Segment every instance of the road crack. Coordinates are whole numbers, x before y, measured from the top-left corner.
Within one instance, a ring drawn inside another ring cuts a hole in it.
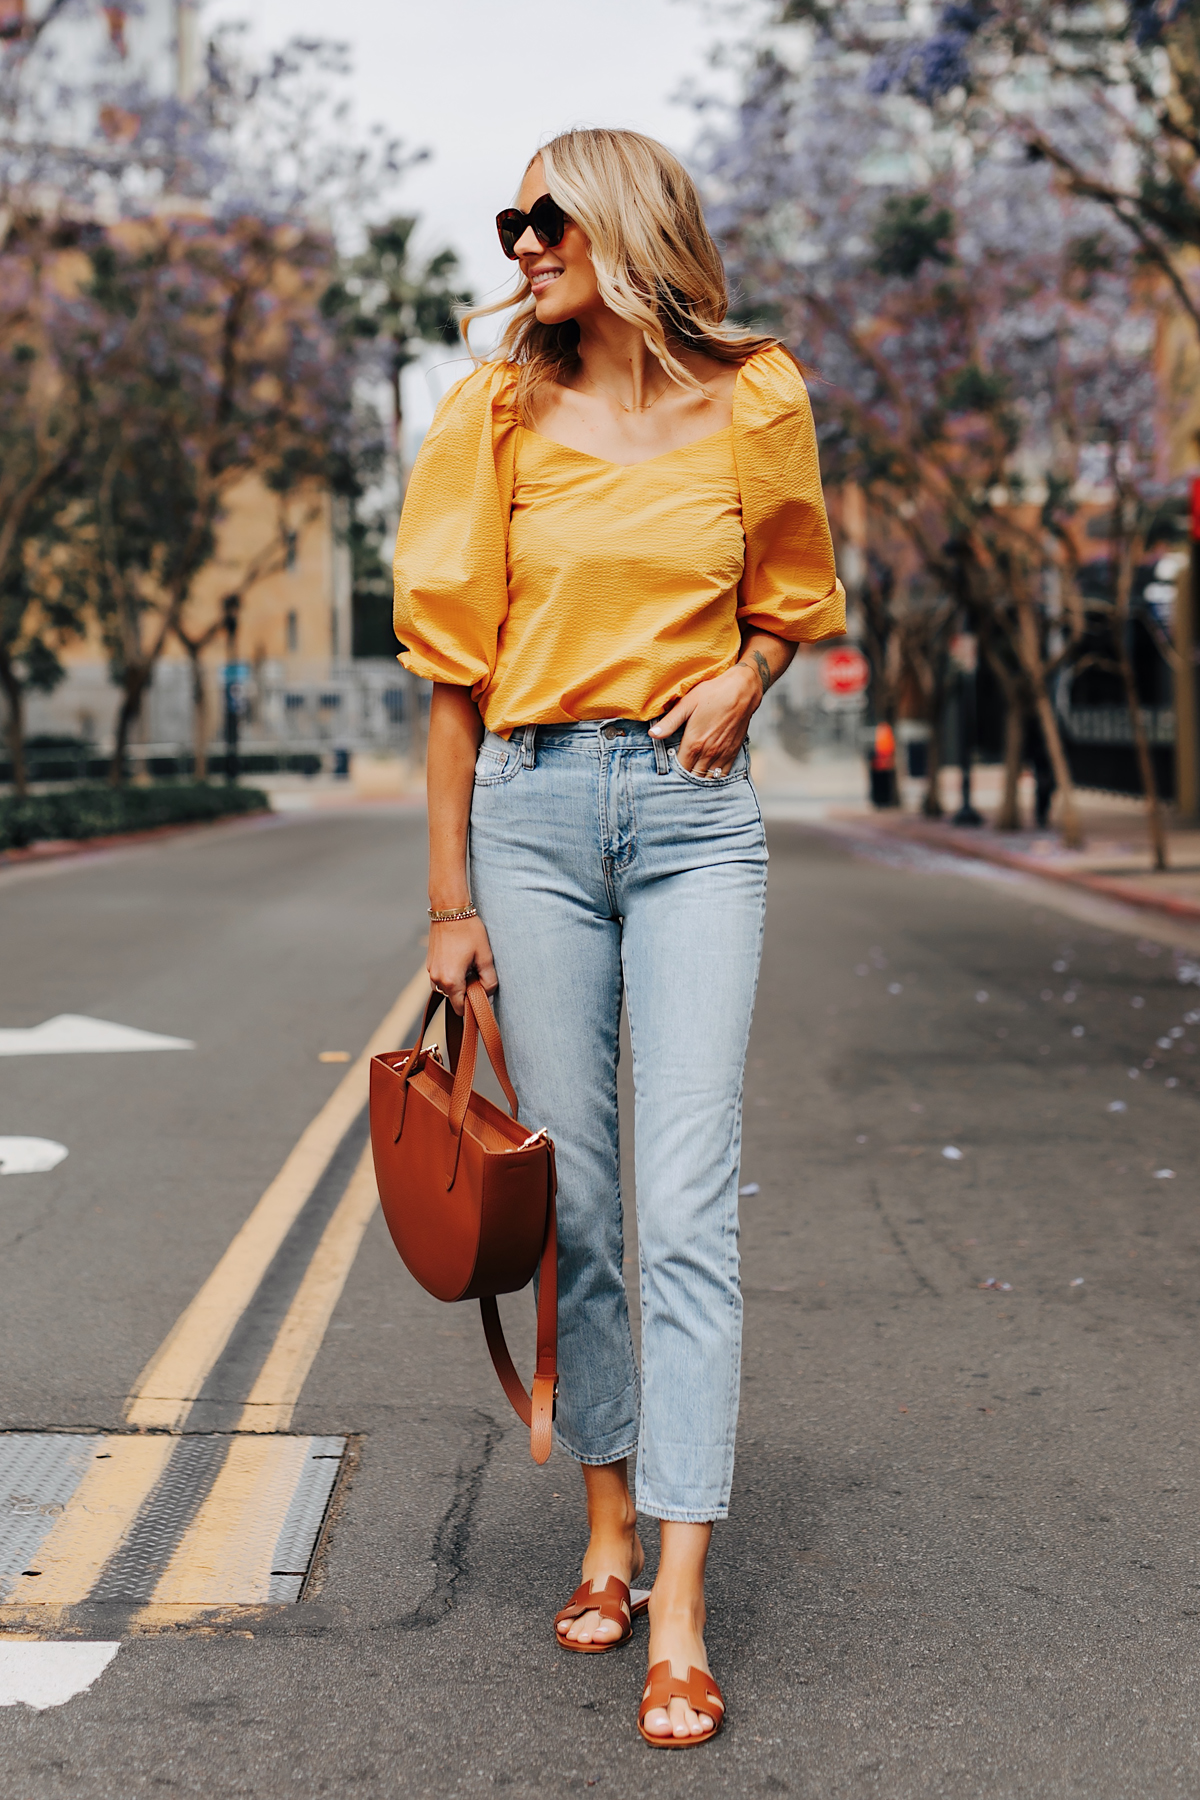
[[[913,1278],[921,1289],[936,1298],[941,1298],[939,1291],[914,1260],[907,1243],[892,1221],[880,1197],[876,1184],[873,1180],[867,1184],[870,1198],[882,1221],[898,1253],[904,1260]]]
[[[456,1605],[458,1579],[465,1573],[472,1524],[486,1469],[502,1433],[494,1419],[476,1412],[465,1422],[469,1438],[457,1466],[452,1497],[440,1521],[433,1541],[432,1556],[435,1572],[434,1584],[415,1607],[396,1622],[400,1630],[420,1630],[440,1625]]]

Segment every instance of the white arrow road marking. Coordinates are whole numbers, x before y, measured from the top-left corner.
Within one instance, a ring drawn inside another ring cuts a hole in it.
[[[115,1657],[120,1647],[118,1642],[19,1642],[0,1643],[0,1707],[23,1704],[40,1711],[62,1705],[91,1686]]]
[[[33,1137],[0,1136],[0,1174],[20,1174],[49,1172],[68,1156],[67,1147],[51,1140]]]
[[[134,1052],[190,1049],[196,1047],[192,1041],[148,1032],[114,1023],[79,1015],[63,1014],[28,1029],[0,1029],[0,1056],[17,1056],[47,1054]]]

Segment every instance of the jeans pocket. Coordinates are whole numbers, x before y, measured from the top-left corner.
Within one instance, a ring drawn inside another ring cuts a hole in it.
[[[675,748],[670,750],[669,754],[672,771],[688,786],[707,791],[718,791],[748,778],[750,763],[748,745],[745,741],[736,754],[730,772],[718,777],[698,776],[686,770],[680,762]]]
[[[511,744],[489,732],[483,741],[478,752],[475,768],[475,787],[487,787],[500,785],[513,778],[520,763],[520,752]]]

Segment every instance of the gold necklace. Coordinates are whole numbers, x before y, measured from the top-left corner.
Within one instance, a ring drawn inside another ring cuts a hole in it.
[[[601,394],[615,401],[622,411],[631,415],[648,413],[667,392],[672,383],[668,380],[666,385],[649,404],[641,407],[627,405],[614,395],[603,389],[598,390]]]

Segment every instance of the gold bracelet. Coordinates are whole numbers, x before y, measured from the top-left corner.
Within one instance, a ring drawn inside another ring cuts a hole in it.
[[[431,924],[435,924],[464,921],[478,916],[476,908],[471,904],[466,907],[459,909],[436,910],[432,908],[428,908],[428,914]]]

